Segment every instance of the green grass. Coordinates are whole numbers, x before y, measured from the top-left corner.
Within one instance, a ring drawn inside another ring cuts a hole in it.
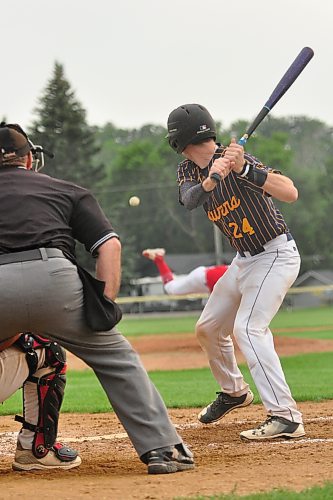
[[[317,401],[327,399],[333,399],[333,385],[327,381],[333,381],[333,353],[315,353],[283,358],[281,360],[286,376],[294,397],[298,401]],[[214,398],[218,387],[209,368],[171,371],[156,371],[148,373],[159,390],[165,402],[168,407],[202,407]],[[94,373],[90,370],[83,371],[69,371],[68,379],[62,411],[67,412],[96,413],[110,411],[110,405]],[[17,413],[21,412],[21,395],[18,391],[0,407],[0,415]],[[258,394],[246,365],[241,365],[242,372],[249,383],[255,395],[255,402],[259,402]]]
[[[291,332],[287,332],[275,331],[273,329],[273,333],[275,337],[279,336],[295,338],[301,338],[329,340],[333,340],[333,328],[329,330],[307,331]]]
[[[137,337],[145,335],[173,334],[186,333],[194,333],[195,324],[200,314],[201,313],[197,312],[190,315],[182,316],[173,315],[172,313],[159,316],[145,317],[125,316],[119,325],[119,330],[128,337]],[[277,333],[275,334],[292,336],[329,339],[333,338],[333,307],[323,307],[319,308],[303,309],[291,311],[280,310],[270,325],[273,330],[288,328],[330,327],[321,332],[307,332],[301,333],[297,332],[283,333]]]
[[[280,359],[294,398],[298,401],[319,401],[325,399],[333,399],[333,385],[326,382],[333,379],[333,353],[314,353],[284,358]],[[159,371],[150,373],[151,378],[158,388],[168,407],[201,407],[214,398],[216,392],[219,388],[209,369],[193,369],[180,371]],[[249,383],[254,394],[256,403],[260,402],[257,390],[254,384],[247,365],[239,365],[245,378]]]
[[[200,315],[200,312],[187,316],[175,316],[170,313],[170,315],[166,315],[153,317],[143,317],[137,318],[129,316],[126,317],[119,323],[118,328],[121,332],[128,337],[162,334],[168,334],[189,333],[194,332],[195,324]]]
[[[331,500],[333,497],[333,483],[325,483],[327,484],[306,489],[299,492],[288,490],[274,490],[266,493],[262,493],[246,495],[228,494],[209,496],[181,497],[182,500],[254,500],[300,500],[298,499],[307,500]],[[175,497],[174,500],[180,500],[180,497]]]
[[[333,385],[326,382],[333,379],[333,353],[317,353],[288,357],[281,360],[289,384],[293,394],[297,401],[314,401],[322,399],[333,399]],[[169,407],[201,407],[213,398],[218,387],[209,369],[150,372],[150,376],[158,388]],[[102,412],[110,410],[110,405],[104,393],[95,376],[91,370],[76,372],[69,372],[63,408],[64,412]],[[321,308],[290,311],[283,310],[278,313],[271,325],[273,330],[288,328],[306,328],[313,327],[314,331],[285,332],[276,332],[275,335],[286,335],[294,337],[329,339],[333,338],[333,307],[323,307]],[[120,324],[120,329],[126,336],[131,337],[146,335],[156,335],[166,333],[192,333],[199,313],[186,316],[175,316],[171,314],[151,317],[125,317]],[[0,415],[10,414],[21,412],[21,394],[18,392],[0,406]],[[248,367],[244,365],[241,369],[245,377],[249,382],[258,402],[258,394],[249,373]],[[323,327],[323,331],[315,331],[317,327]]]
[[[66,412],[97,413],[110,411],[110,404],[101,386],[92,370],[89,369],[81,371],[67,371],[67,381],[64,400],[61,411]],[[18,391],[2,405],[0,407],[0,415],[4,415],[18,413],[22,413],[22,396],[21,391]]]
[[[333,352],[324,352],[281,358],[281,362],[293,395],[297,401],[318,401],[333,398],[333,385],[329,381],[333,381]],[[159,390],[168,408],[187,407],[200,408],[213,399],[218,388],[217,384],[208,368],[187,370],[150,372],[149,375]],[[277,335],[305,338],[333,339],[333,307],[290,311],[280,311],[270,326]],[[69,371],[62,412],[96,413],[112,411],[107,398],[92,370]],[[175,316],[171,314],[158,317],[124,317],[119,326],[120,331],[130,337],[176,333],[193,333],[199,313],[186,316]],[[235,493],[224,495],[187,497],[190,500],[331,500],[333,496],[333,483],[328,483],[323,486],[310,488],[297,493],[289,490],[274,490],[269,492],[240,496]],[[21,392],[18,391],[0,407],[0,415],[22,414]],[[241,370],[255,395],[255,403],[260,402],[257,391],[246,365],[240,365]],[[275,331],[283,328],[307,329],[302,331],[292,332],[281,332]],[[307,331],[308,327],[313,327],[313,331]],[[322,327],[321,331],[315,330]]]
[[[289,311],[287,310],[280,310],[272,321],[271,326],[274,328],[293,328],[308,327],[333,326],[333,307],[327,307],[299,309]]]

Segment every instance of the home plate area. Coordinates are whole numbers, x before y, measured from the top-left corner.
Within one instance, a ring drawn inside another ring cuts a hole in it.
[[[306,436],[298,440],[285,440],[247,443],[240,440],[239,433],[262,422],[266,416],[260,404],[234,411],[219,422],[206,426],[197,422],[198,409],[171,409],[169,413],[179,432],[194,453],[197,466],[194,470],[175,474],[152,476],[147,475],[145,466],[138,458],[131,443],[114,413],[92,414],[62,414],[59,423],[59,441],[70,445],[78,450],[83,461],[80,468],[67,471],[12,472],[11,467],[19,425],[9,416],[0,418],[0,479],[2,486],[1,498],[31,498],[31,491],[47,491],[48,499],[59,498],[59,487],[63,499],[89,498],[158,499],[167,499],[224,493],[246,494],[271,490],[275,488],[299,490],[333,480],[333,400],[316,403],[299,403],[304,417]],[[33,482],[28,481],[33,476]]]

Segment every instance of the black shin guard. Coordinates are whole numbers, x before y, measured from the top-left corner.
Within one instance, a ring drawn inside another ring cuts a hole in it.
[[[65,373],[67,368],[65,351],[56,343],[30,333],[21,334],[21,336],[15,344],[25,352],[30,374],[23,387],[23,392],[27,382],[36,384],[37,388],[38,402],[38,418],[37,425],[31,424],[25,420],[25,410],[24,417],[16,416],[14,419],[22,423],[22,427],[35,433],[33,441],[32,451],[37,458],[41,458],[47,455],[48,451],[54,446],[57,435],[60,408],[63,400],[66,381],[66,377]],[[36,350],[45,348],[45,362],[43,367],[48,367],[53,368],[53,371],[39,378],[34,376],[37,370],[38,360]]]

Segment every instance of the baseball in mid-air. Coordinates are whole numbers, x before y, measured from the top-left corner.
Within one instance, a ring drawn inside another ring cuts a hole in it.
[[[135,207],[133,206],[137,206],[139,205],[141,200],[140,199],[138,196],[133,196],[131,197],[130,197],[129,201],[129,205]]]

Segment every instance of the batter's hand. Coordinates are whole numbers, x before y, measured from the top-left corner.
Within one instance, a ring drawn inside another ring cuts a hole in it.
[[[204,191],[209,192],[214,190],[218,181],[212,178],[211,175],[214,173],[218,175],[219,179],[223,180],[230,172],[231,169],[229,160],[223,157],[222,157],[215,160],[209,172],[209,176],[202,182],[202,187]]]
[[[210,177],[213,173],[217,173],[220,177],[222,179],[223,179],[230,173],[231,167],[231,163],[229,159],[224,156],[219,158],[214,161],[212,166],[210,169],[209,173]]]
[[[228,159],[230,163],[230,169],[238,173],[242,171],[245,162],[244,155],[244,150],[243,146],[242,146],[237,143],[235,138],[232,138],[231,141],[230,145],[226,147],[224,158]]]

